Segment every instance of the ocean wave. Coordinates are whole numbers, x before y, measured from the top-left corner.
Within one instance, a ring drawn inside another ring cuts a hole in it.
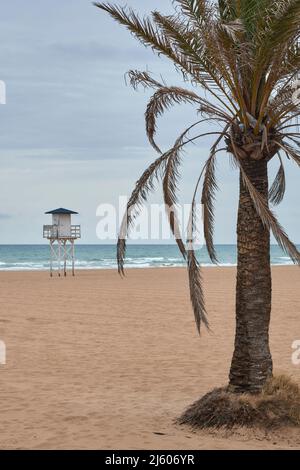
[[[0,271],[44,271],[49,270],[49,246],[10,246],[0,245]],[[161,245],[153,246],[130,245],[127,252],[128,256],[125,261],[125,269],[154,268],[160,267],[165,268],[179,268],[185,266],[185,261],[180,255],[176,246],[165,246]],[[117,264],[115,253],[115,247],[82,245],[76,246],[76,258],[75,267],[79,270],[88,269],[86,270],[117,269]],[[222,246],[218,245],[217,249],[220,261],[219,267],[231,267],[236,266],[236,246]],[[293,264],[289,257],[277,247],[273,246],[271,252],[272,265],[279,266],[289,266]],[[205,250],[198,253],[199,259],[201,266],[210,268],[216,266],[211,263],[208,255]],[[68,262],[68,269],[70,266],[70,262]]]

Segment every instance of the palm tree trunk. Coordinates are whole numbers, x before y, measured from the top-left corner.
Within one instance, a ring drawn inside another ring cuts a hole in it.
[[[240,175],[240,194],[237,230],[238,242],[238,257],[236,299],[236,326],[235,347],[229,376],[231,389],[237,392],[247,392],[254,393],[259,392],[267,380],[272,374],[272,359],[269,346],[269,330],[271,307],[271,295],[272,289],[270,259],[270,232],[263,225],[254,207],[251,197]],[[254,186],[263,196],[268,204],[268,177],[267,160],[258,160],[247,159],[242,161],[243,168]]]

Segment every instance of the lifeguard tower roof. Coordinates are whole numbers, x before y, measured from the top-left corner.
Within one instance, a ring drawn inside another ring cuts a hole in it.
[[[77,212],[63,208],[59,208],[54,210],[52,210],[44,213],[47,214],[61,214],[68,215],[75,214],[75,215],[79,213]]]

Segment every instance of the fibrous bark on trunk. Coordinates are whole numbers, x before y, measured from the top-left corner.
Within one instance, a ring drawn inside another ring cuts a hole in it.
[[[236,299],[236,328],[235,345],[229,378],[231,389],[237,392],[247,392],[254,393],[259,392],[267,380],[272,374],[272,359],[269,346],[269,330],[271,307],[271,293],[272,289],[271,280],[270,253],[270,231],[264,227],[251,199],[249,192],[244,183],[242,176],[240,174],[240,192],[237,231],[238,242],[238,257]],[[267,159],[255,160],[248,158],[240,162],[244,170],[252,183],[268,204],[268,180]]]

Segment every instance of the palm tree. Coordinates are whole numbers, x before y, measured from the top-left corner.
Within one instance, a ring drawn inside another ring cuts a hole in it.
[[[193,85],[189,90],[156,81],[148,72],[129,71],[129,79],[134,88],[140,85],[155,90],[146,110],[146,128],[149,141],[159,155],[138,181],[128,204],[128,211],[124,218],[118,243],[118,257],[119,273],[124,274],[125,238],[148,194],[153,188],[155,178],[162,175],[163,191],[171,228],[181,252],[187,261],[191,300],[199,332],[202,323],[208,326],[202,287],[200,267],[196,257],[193,242],[196,227],[195,204],[199,188],[202,183],[202,201],[204,212],[204,232],[207,249],[212,262],[217,263],[217,256],[213,241],[215,193],[218,187],[215,175],[216,158],[222,149],[227,151],[239,172],[240,190],[237,229],[237,246],[238,256],[236,298],[236,326],[235,347],[229,377],[229,391],[258,393],[272,374],[272,359],[269,346],[269,330],[271,307],[270,232],[296,265],[300,263],[300,254],[283,229],[269,205],[281,203],[285,192],[285,178],[284,161],[286,157],[300,166],[300,135],[297,131],[297,118],[300,114],[295,94],[294,82],[300,67],[300,0],[174,0],[174,14],[165,16],[155,10],[150,16],[141,18],[132,9],[104,3],[95,4],[128,29],[144,46],[152,48],[154,52],[170,59],[186,81]],[[179,235],[176,215],[177,189],[182,151],[188,144],[206,135],[217,135],[197,184],[193,200],[187,246]],[[155,139],[158,118],[173,104],[194,103],[199,119],[182,132],[172,148],[162,153]],[[201,133],[196,129],[206,121],[223,124],[221,132]],[[268,164],[274,158],[278,158],[279,169],[272,186],[268,182]]]

